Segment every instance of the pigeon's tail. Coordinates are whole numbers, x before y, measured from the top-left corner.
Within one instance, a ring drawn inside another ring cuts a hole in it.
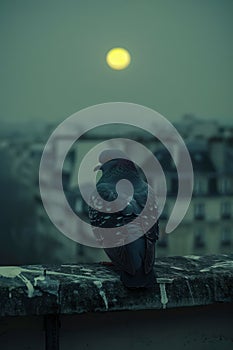
[[[155,275],[153,269],[147,274],[146,275],[143,268],[139,268],[134,275],[132,275],[124,271],[121,271],[121,280],[125,286],[125,287],[130,288],[134,288],[132,289],[139,288],[150,288],[154,287],[156,281],[155,279]]]

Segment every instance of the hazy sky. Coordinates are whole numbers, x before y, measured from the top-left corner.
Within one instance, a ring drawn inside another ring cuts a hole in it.
[[[141,104],[153,108],[172,121],[179,119],[184,113],[192,113],[205,118],[217,118],[230,122],[233,117],[233,0],[225,0],[76,0],[0,0],[0,36],[1,40],[0,73],[1,118],[12,120],[40,119],[51,121],[60,120],[85,107],[105,102],[116,101],[126,101]],[[125,71],[112,71],[105,63],[106,52],[115,45],[127,48],[132,56],[132,63]]]

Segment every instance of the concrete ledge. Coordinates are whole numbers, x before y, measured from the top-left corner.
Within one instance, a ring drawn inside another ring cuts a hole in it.
[[[76,314],[100,311],[140,310],[159,309],[215,304],[220,302],[233,303],[233,254],[224,255],[173,257],[157,259],[154,267],[157,279],[155,288],[145,291],[132,291],[125,289],[119,278],[118,271],[113,267],[100,264],[87,264],[52,266],[33,265],[16,267],[0,267],[0,316],[46,315],[53,314]]]

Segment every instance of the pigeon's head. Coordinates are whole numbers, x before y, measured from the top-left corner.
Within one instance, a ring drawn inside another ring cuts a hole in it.
[[[125,154],[123,151],[114,149],[109,149],[102,151],[100,155],[99,156],[99,163],[94,169],[94,171],[98,170],[102,170],[103,171],[110,167],[112,167],[117,164],[120,160],[126,159],[130,160],[129,159]]]
[[[130,172],[131,174],[135,172],[136,173],[137,173],[137,169],[135,165],[123,151],[115,149],[108,149],[103,151],[102,151],[99,157],[99,163],[94,169],[94,171],[100,170],[104,173],[102,174],[106,174],[110,171],[111,173],[114,169],[113,175],[119,176],[122,174]]]

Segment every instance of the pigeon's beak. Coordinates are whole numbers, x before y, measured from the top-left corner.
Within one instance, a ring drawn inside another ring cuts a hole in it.
[[[101,164],[98,164],[96,167],[95,165],[94,172],[100,170],[101,166]]]

